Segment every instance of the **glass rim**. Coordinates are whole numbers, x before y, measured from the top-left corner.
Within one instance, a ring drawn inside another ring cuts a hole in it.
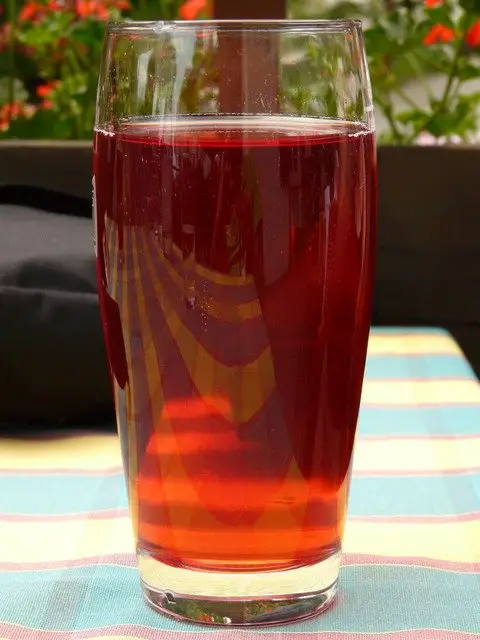
[[[207,31],[271,32],[312,33],[346,33],[362,30],[362,21],[358,19],[334,19],[310,20],[274,19],[259,20],[251,19],[207,19],[209,20],[169,21],[160,20],[156,21],[108,21],[106,28],[107,34],[163,34],[169,31],[188,32]]]

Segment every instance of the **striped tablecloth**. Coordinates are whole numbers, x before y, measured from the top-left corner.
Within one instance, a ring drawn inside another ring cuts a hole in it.
[[[28,437],[2,435],[0,445],[0,639],[69,640],[104,637],[129,639],[200,640],[262,637],[266,640],[354,639],[389,640],[472,640],[480,635],[480,386],[455,342],[444,332],[433,330],[374,330],[371,340],[352,484],[340,593],[336,606],[320,617],[293,625],[265,630],[208,629],[179,623],[156,614],[144,604],[138,584],[117,436],[106,432],[30,432]]]

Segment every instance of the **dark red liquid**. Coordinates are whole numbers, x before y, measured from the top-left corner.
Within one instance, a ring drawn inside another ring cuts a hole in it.
[[[140,546],[165,562],[196,567],[238,570],[284,568],[316,562],[339,547],[344,525],[352,450],[360,400],[370,316],[376,224],[376,164],[374,135],[351,123],[269,117],[262,119],[189,119],[176,124],[148,122],[126,124],[117,134],[96,132],[95,169],[98,268],[101,304],[133,515]]]

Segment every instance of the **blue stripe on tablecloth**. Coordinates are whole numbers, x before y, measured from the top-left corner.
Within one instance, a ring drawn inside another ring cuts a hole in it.
[[[478,510],[480,502],[480,474],[475,473],[444,476],[361,476],[353,478],[348,512],[354,516],[387,515],[454,515]],[[0,494],[0,514],[65,514],[95,511],[128,506],[123,477],[119,475],[102,478],[83,476],[66,476],[61,479],[57,476],[38,476],[34,479],[14,476],[2,478],[2,490]],[[32,481],[36,490],[32,492]]]
[[[72,476],[67,475],[5,476],[1,478],[0,505],[0,513],[23,514],[58,514],[86,512],[127,506],[125,483],[123,474],[120,470],[118,474],[105,476],[76,475]]]
[[[447,629],[476,632],[480,623],[478,606],[479,586],[479,575],[413,567],[380,566],[344,566],[341,575],[341,592],[337,604],[329,611],[318,618],[288,627],[288,635],[296,631],[317,632],[321,631],[368,632],[396,631],[416,628]],[[43,630],[77,630],[116,625],[142,625],[155,629],[170,629],[180,632],[196,630],[192,625],[177,622],[151,611],[142,599],[137,572],[134,568],[106,566],[89,567],[64,570],[42,571],[24,573],[5,572],[1,575],[4,597],[0,598],[0,620]],[[256,629],[241,635],[253,637],[273,631]]]
[[[415,516],[426,515],[453,515],[477,511],[480,504],[480,474],[468,474],[470,475],[409,477],[405,476],[393,477],[353,477],[349,502],[349,515],[356,516],[384,515],[388,516],[397,515]]]
[[[365,377],[369,380],[387,380],[391,379],[414,380],[433,380],[447,378],[473,378],[474,374],[472,369],[466,360],[457,355],[433,354],[414,354],[410,355],[370,355],[367,359]]]
[[[359,434],[364,436],[441,435],[480,435],[480,406],[405,407],[391,408],[369,406],[361,408],[359,419]]]
[[[423,326],[415,327],[379,327],[375,326],[371,328],[370,334],[373,336],[397,336],[426,335],[436,335],[449,336],[454,342],[454,339],[450,333],[446,330],[438,327],[421,327]]]

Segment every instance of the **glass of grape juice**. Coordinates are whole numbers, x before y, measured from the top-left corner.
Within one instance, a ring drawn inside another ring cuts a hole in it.
[[[327,608],[336,594],[355,433],[361,394],[372,303],[377,206],[377,170],[371,91],[359,21],[219,21],[111,23],[107,29],[99,85],[95,133],[93,181],[96,259],[101,309],[143,593],[153,608],[181,619],[216,625],[268,625],[309,617]]]

